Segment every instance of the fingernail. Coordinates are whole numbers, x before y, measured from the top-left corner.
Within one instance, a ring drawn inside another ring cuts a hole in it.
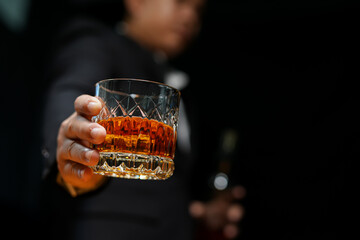
[[[97,102],[89,102],[88,105],[88,109],[92,112],[100,108],[102,106]]]
[[[83,178],[84,177],[85,169],[79,169],[78,172],[78,176],[79,178]]]
[[[90,132],[92,138],[96,138],[100,136],[101,135],[102,135],[103,130],[100,128],[97,127],[91,130],[91,134]]]
[[[85,161],[90,162],[91,161],[91,157],[93,153],[93,151],[91,150],[86,150],[85,157]]]

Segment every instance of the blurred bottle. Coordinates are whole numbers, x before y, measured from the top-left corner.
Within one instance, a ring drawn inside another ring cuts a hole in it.
[[[230,184],[230,175],[233,164],[236,160],[236,150],[238,143],[238,132],[234,129],[229,128],[224,130],[221,135],[219,144],[218,153],[217,167],[216,172],[211,180],[211,187],[216,191],[223,191],[229,188]]]
[[[238,142],[238,133],[235,129],[229,128],[224,130],[221,134],[220,139],[216,153],[217,157],[215,164],[215,170],[213,175],[209,181],[210,188],[212,188],[211,199],[217,199],[219,206],[219,208],[223,207],[222,201],[232,201],[231,192],[231,170],[236,159],[236,153]],[[207,240],[223,240],[227,239],[223,233],[223,229],[219,227],[222,221],[226,221],[227,220],[222,218],[226,217],[224,213],[218,216],[215,212],[212,218],[219,218],[217,219],[208,220],[208,224],[202,224],[197,228],[195,239],[200,240],[206,239]],[[220,208],[219,212],[221,212]]]

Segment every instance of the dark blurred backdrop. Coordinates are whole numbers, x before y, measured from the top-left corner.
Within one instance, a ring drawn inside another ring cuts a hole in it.
[[[209,0],[204,15],[203,28],[198,38],[188,50],[179,58],[172,60],[172,64],[190,75],[192,93],[198,95],[199,102],[195,103],[200,121],[198,150],[211,165],[197,181],[202,182],[217,171],[218,161],[217,155],[207,149],[219,149],[219,138],[224,129],[236,129],[239,139],[230,180],[245,186],[248,194],[243,203],[247,213],[242,223],[240,239],[255,239],[272,236],[282,239],[331,239],[342,238],[355,231],[356,227],[351,218],[356,216],[353,212],[356,174],[354,165],[359,156],[359,137],[358,116],[359,96],[356,84],[359,78],[359,1],[321,0],[272,1],[258,0],[245,1],[229,0]],[[46,76],[46,67],[50,58],[57,31],[71,16],[81,13],[94,16],[109,24],[113,24],[122,17],[121,4],[115,0],[70,0],[64,1],[24,0],[22,7],[11,7],[23,17],[13,18],[4,15],[8,10],[1,1],[0,35],[0,74],[2,87],[1,140],[2,167],[1,180],[1,207],[6,210],[4,216],[11,223],[22,223],[35,228],[40,221],[39,216],[42,166],[40,130],[42,110],[46,90],[50,83]],[[202,197],[206,200],[208,189],[204,189]]]

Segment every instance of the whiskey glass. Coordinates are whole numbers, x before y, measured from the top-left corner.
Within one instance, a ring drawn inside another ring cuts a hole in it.
[[[95,174],[116,177],[134,179],[144,179],[161,180],[166,179],[172,176],[175,168],[173,159],[175,154],[180,98],[180,92],[176,89],[164,84],[147,80],[133,79],[107,79],[96,83],[96,95],[103,103],[103,107],[99,114],[91,119],[101,125],[106,129],[106,135],[104,143],[92,146],[100,153],[100,159],[97,165],[92,168]]]

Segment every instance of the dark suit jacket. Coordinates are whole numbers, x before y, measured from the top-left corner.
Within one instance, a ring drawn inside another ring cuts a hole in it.
[[[188,216],[188,184],[187,175],[191,166],[191,157],[183,157],[181,153],[176,153],[175,164],[176,168],[175,173],[171,178],[165,181],[145,181],[118,179],[111,179],[106,185],[96,192],[73,199],[62,189],[55,184],[54,177],[56,173],[55,161],[57,132],[61,122],[74,112],[73,103],[76,97],[82,94],[94,95],[94,85],[97,81],[108,78],[123,77],[146,79],[162,82],[167,68],[166,64],[156,61],[153,54],[142,48],[135,42],[124,35],[95,21],[84,19],[79,19],[72,22],[59,37],[59,43],[49,76],[53,83],[48,93],[43,132],[45,148],[45,173],[47,177],[47,184],[44,188],[44,203],[48,229],[60,237],[79,239],[89,239],[107,236],[125,239],[170,239],[190,239],[191,229],[190,220]],[[57,223],[62,228],[57,230]]]

